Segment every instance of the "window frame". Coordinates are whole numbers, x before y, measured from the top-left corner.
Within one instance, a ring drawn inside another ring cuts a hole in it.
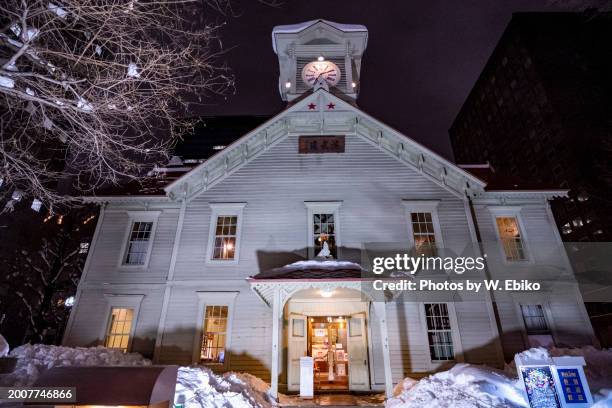
[[[521,316],[525,330],[527,335],[552,335],[552,331],[546,315],[546,309],[544,304],[540,303],[530,303],[520,302],[519,307],[521,312]],[[535,306],[540,308],[542,313],[541,317],[543,318],[546,326],[546,330],[541,332],[533,332],[531,333],[526,321],[526,317],[523,310],[523,307],[532,307]]]
[[[489,211],[492,217],[493,227],[495,233],[502,262],[507,265],[519,265],[530,264],[534,262],[531,252],[528,238],[523,220],[521,214],[522,206],[489,206]],[[518,225],[523,247],[523,251],[525,255],[525,259],[517,260],[508,260],[506,254],[503,243],[497,223],[497,218],[515,218]]]
[[[313,221],[314,214],[320,214],[322,213],[333,214],[334,218],[334,235],[336,248],[337,250],[336,259],[341,259],[341,233],[339,213],[339,209],[343,202],[341,201],[305,201],[304,204],[307,209],[307,228],[308,232],[306,244],[306,247],[308,251],[308,259],[314,259],[316,256],[315,249],[313,245],[314,231],[314,219]]]
[[[209,203],[211,210],[210,222],[208,240],[206,254],[206,264],[223,265],[234,265],[238,263],[240,259],[240,253],[242,229],[244,208],[245,208],[247,203],[243,202],[238,203]],[[237,216],[236,227],[236,239],[234,255],[233,259],[213,259],[214,251],[214,244],[216,237],[216,230],[218,218],[221,216]]]
[[[136,330],[141,305],[144,294],[105,294],[104,296],[107,302],[105,313],[106,319],[104,322],[100,336],[99,345],[105,347],[107,334],[110,327],[112,309],[119,308],[133,309],[133,318],[128,341],[128,345],[126,349],[126,353],[132,352],[132,345]]]
[[[454,302],[430,301],[425,302],[419,302],[419,313],[424,341],[427,351],[427,357],[429,364],[429,370],[437,369],[438,368],[445,364],[452,363],[459,363],[464,361],[463,355],[463,351],[458,324]],[[451,329],[451,337],[453,344],[453,349],[454,359],[450,360],[435,360],[431,358],[429,338],[428,337],[428,331],[425,304],[446,304],[448,312]]]
[[[217,367],[225,369],[229,367],[231,356],[229,352],[231,348],[233,322],[234,318],[235,302],[240,291],[229,291],[225,292],[217,291],[197,291],[198,303],[196,328],[194,336],[192,355],[192,364],[201,364],[210,367]],[[224,363],[216,363],[212,362],[208,363],[200,362],[200,357],[202,340],[204,325],[205,312],[207,306],[228,306],[228,311],[226,333]]]
[[[523,293],[513,293],[512,297],[514,304],[516,316],[524,344],[524,347],[531,348],[529,337],[534,335],[528,334],[522,314],[521,305],[530,304],[530,305],[537,304],[541,306],[550,332],[549,334],[552,338],[555,345],[558,345],[558,337],[556,325],[551,310],[549,301],[541,299],[539,300],[532,295]]]
[[[440,202],[439,200],[402,200],[402,203],[405,209],[405,215],[404,217],[408,225],[409,243],[410,248],[415,248],[414,229],[412,222],[412,213],[423,213],[428,212],[431,214],[432,222],[434,229],[434,235],[436,242],[436,247],[438,250],[444,248],[444,244],[438,211],[438,207]]]
[[[124,234],[123,242],[118,263],[118,268],[126,270],[143,269],[148,269],[157,227],[158,221],[161,211],[127,211],[128,219],[127,227]],[[125,262],[129,245],[130,236],[135,222],[152,222],[150,237],[148,244],[147,252],[145,256],[145,262],[142,264],[126,264]]]

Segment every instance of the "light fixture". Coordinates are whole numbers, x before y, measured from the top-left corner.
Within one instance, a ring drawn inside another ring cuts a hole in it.
[[[333,290],[323,289],[320,291],[320,295],[325,298],[329,298],[333,296]]]
[[[327,317],[327,321],[331,323],[332,321],[332,317]]]
[[[323,61],[326,59],[322,56],[320,56],[316,59],[319,61]]]
[[[352,87],[352,88],[356,88],[357,84],[354,82],[351,83]]]
[[[310,321],[311,323],[314,322],[314,318],[310,318]]]
[[[291,82],[287,81],[285,84],[285,88],[291,88]]]

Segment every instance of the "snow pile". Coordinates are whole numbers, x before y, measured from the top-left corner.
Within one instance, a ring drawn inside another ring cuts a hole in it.
[[[139,78],[140,76],[140,74],[138,70],[138,66],[134,63],[130,63],[128,66],[128,70],[127,75],[130,77]]]
[[[227,373],[223,376],[217,376],[209,369],[205,367],[179,367],[175,398],[175,405],[181,405],[185,408],[269,408],[274,405],[268,394],[268,386],[261,380],[248,374]]]
[[[8,356],[18,358],[16,367],[13,373],[0,376],[0,385],[11,386],[20,386],[33,384],[42,372],[56,366],[135,366],[148,365],[152,363],[137,353],[124,353],[120,350],[101,347],[84,348],[80,347],[75,348],[38,344],[34,345],[26,344],[12,350]]]
[[[438,373],[418,381],[408,378],[394,390],[398,394],[386,402],[386,408],[393,408],[456,407],[456,408],[527,407],[527,403],[516,383],[516,379],[511,378],[502,372],[488,367],[465,364],[457,364],[448,371]]]
[[[5,338],[0,334],[0,357],[5,357],[8,355],[9,351],[9,345]]]
[[[15,85],[14,80],[8,77],[0,75],[0,86],[7,88],[14,88]]]

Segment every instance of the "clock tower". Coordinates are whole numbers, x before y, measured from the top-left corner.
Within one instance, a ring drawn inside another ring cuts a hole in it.
[[[319,19],[292,25],[275,26],[272,33],[273,41],[273,49],[278,56],[280,73],[279,78],[279,91],[284,101],[291,101],[313,88],[323,87],[331,91],[337,90],[355,100],[359,92],[361,60],[367,45],[368,33],[366,26],[361,25],[341,24]]]

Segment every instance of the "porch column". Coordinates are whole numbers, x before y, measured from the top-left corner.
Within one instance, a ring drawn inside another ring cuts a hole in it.
[[[280,317],[281,304],[280,287],[275,285],[273,296],[272,309],[272,354],[271,377],[271,383],[270,394],[278,401],[278,388],[279,366],[279,361]]]
[[[388,342],[388,334],[386,316],[386,302],[373,302],[374,309],[376,313],[376,316],[379,322],[381,343],[383,354],[383,359],[385,382],[385,393],[387,398],[393,397],[393,384],[391,368],[389,347]]]

